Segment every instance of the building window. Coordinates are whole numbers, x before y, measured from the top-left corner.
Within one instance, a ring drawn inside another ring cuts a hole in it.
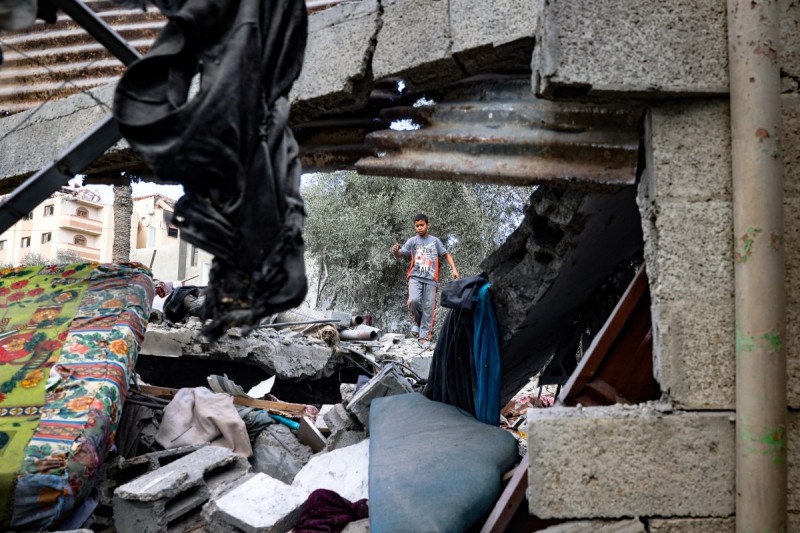
[[[179,237],[178,236],[178,229],[176,226],[170,225],[169,224],[167,233],[168,237],[175,238]]]
[[[5,250],[6,248],[6,240],[0,240],[0,251]]]
[[[191,256],[191,263],[190,261],[191,266],[197,266],[198,262],[199,254],[199,249],[198,247],[193,245],[192,247]]]
[[[87,209],[82,207],[81,207],[76,210],[76,215],[80,217],[87,218],[88,218],[89,213]]]
[[[33,212],[29,212],[23,219],[24,220],[32,220],[33,216]]]
[[[74,238],[73,243],[76,245],[82,246],[86,246],[87,241],[85,237],[81,235],[76,235]]]
[[[51,241],[52,236],[51,232],[47,232],[42,234],[42,241],[41,241],[43,244]]]
[[[45,205],[44,208],[44,216],[50,216],[54,214],[54,205],[50,204],[52,205]]]
[[[23,237],[21,240],[21,247],[24,248],[30,247],[31,240],[30,237]]]

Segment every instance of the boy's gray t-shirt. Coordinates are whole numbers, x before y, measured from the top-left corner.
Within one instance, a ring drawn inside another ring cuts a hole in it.
[[[411,257],[412,261],[411,266],[408,272],[408,277],[412,277],[425,283],[436,284],[438,279],[439,265],[439,257],[448,253],[447,249],[439,239],[429,234],[426,238],[422,238],[415,236],[406,241],[399,252],[405,257]]]

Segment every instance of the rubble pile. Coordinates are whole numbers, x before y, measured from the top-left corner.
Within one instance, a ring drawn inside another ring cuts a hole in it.
[[[231,371],[240,367],[255,368],[271,376],[267,381],[238,383],[224,375],[209,375],[193,389],[147,385],[140,379],[129,391],[118,436],[118,455],[107,460],[99,477],[97,505],[84,525],[96,531],[143,532],[216,531],[281,532],[326,518],[310,514],[320,500],[339,509],[337,516],[347,518],[347,531],[370,531],[365,507],[369,497],[370,457],[370,413],[373,400],[419,392],[424,387],[435,351],[422,349],[415,339],[396,333],[385,334],[344,313],[298,309],[272,318],[246,335],[232,327],[213,344],[203,341],[200,321],[190,314],[176,323],[155,315],[147,331],[140,355],[166,361],[182,360],[191,365],[203,360],[218,361]],[[324,378],[344,376],[332,401],[320,404],[293,403],[294,398],[274,396],[272,385],[285,381],[312,388]],[[524,433],[520,427],[530,396],[524,396],[501,420],[501,426],[518,440],[520,453],[524,453]],[[202,402],[187,421],[167,420],[165,413],[176,412],[175,402],[188,402]],[[247,435],[251,450],[231,443],[230,434]],[[226,420],[210,406],[218,403],[227,407]],[[530,387],[519,394],[533,395]],[[551,394],[542,406],[552,404]],[[161,385],[169,382],[169,375],[163,377]]]

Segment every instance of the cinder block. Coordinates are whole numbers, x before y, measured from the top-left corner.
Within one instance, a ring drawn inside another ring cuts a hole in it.
[[[432,84],[442,84],[462,78],[463,72],[452,57],[449,12],[449,2],[422,0],[384,0],[382,4],[383,8],[382,23],[375,50],[372,67],[375,79],[393,76],[402,77],[411,91],[418,86],[424,86]]]
[[[733,412],[685,412],[661,413],[654,405],[618,406],[609,407],[536,409],[528,413],[528,447],[538,452],[529,456],[529,486],[547,489],[529,491],[529,511],[542,518],[615,518],[638,516],[726,517],[735,513],[734,434],[735,416]]]
[[[262,473],[256,473],[205,506],[202,513],[210,531],[239,531],[247,533],[283,533],[290,530],[298,520],[304,503],[308,495],[305,491],[291,486]]]
[[[198,450],[207,444],[188,446],[154,452],[126,459],[117,457],[105,463],[97,484],[99,499],[99,506],[112,506],[114,493],[116,488],[152,471],[156,470]],[[112,514],[109,509],[108,516]]]
[[[389,364],[385,366],[362,387],[354,396],[347,405],[347,410],[351,412],[367,429],[369,425],[369,408],[373,399],[382,397],[413,392],[413,389],[411,385],[394,364]]]
[[[635,518],[633,519],[619,521],[599,520],[572,521],[548,527],[539,531],[541,533],[646,533],[644,525],[640,520]]]
[[[707,295],[693,300],[687,298],[676,301],[654,301],[652,308],[654,319],[657,323],[654,329],[655,364],[660,370],[660,380],[662,391],[668,392],[673,404],[683,409],[735,409],[735,349],[734,300],[732,296],[727,298],[717,298]]]
[[[113,505],[116,529],[121,533],[154,533],[180,531],[200,521],[199,511],[214,491],[226,484],[243,476],[250,468],[246,458],[222,447],[207,446],[117,488],[114,494]]]
[[[722,94],[728,91],[726,12],[724,3],[689,0],[635,0],[623,3],[613,0],[578,0],[566,2],[539,2],[540,9],[533,63],[536,93],[559,96],[559,89],[574,89],[601,94],[623,92],[667,94]]]
[[[726,518],[649,518],[647,521],[650,533],[735,533],[735,517],[728,517]]]

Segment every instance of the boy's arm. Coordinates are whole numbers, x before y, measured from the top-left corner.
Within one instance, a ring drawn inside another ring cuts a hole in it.
[[[453,278],[457,280],[458,279],[460,279],[460,276],[453,259],[450,253],[449,252],[444,255],[445,259],[451,268],[452,270]]]

